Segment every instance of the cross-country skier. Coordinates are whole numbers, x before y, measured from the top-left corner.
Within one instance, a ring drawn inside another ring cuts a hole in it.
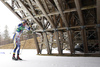
[[[20,37],[23,32],[24,29],[30,30],[30,26],[27,25],[27,21],[25,20],[23,20],[22,23],[19,24],[15,34],[14,33],[13,39],[14,43],[14,47],[12,59],[15,60],[23,60],[19,57],[20,49]],[[17,58],[15,58],[15,54],[17,50]]]

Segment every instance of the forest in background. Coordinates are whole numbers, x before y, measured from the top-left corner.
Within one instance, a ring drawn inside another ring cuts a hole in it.
[[[0,46],[3,45],[4,45],[8,44],[13,43],[13,38],[11,38],[9,34],[10,30],[9,32],[8,27],[6,24],[4,31],[2,35],[0,30]],[[32,31],[30,31],[24,30],[21,36],[20,40],[22,41],[28,39],[33,38]],[[16,31],[16,27],[13,33],[14,34]],[[14,35],[12,35],[12,36],[13,36]]]

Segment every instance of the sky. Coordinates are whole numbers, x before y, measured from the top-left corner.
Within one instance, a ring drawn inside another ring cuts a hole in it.
[[[8,26],[8,30],[10,38],[14,37],[13,36],[13,33],[16,26],[17,28],[17,26],[21,21],[8,9],[0,0],[0,30],[1,34],[4,34],[5,26],[7,25]]]

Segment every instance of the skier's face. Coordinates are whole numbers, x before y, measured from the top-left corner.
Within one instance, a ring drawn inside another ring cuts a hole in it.
[[[23,26],[27,25],[25,24],[27,23],[23,23]]]

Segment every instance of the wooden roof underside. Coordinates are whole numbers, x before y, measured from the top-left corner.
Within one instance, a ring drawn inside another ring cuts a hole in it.
[[[62,30],[68,28],[80,28],[81,26],[90,27],[97,25],[95,24],[100,24],[100,20],[99,16],[100,10],[100,1],[98,0],[1,0],[1,2],[3,2],[17,17],[21,20],[25,19],[31,23],[34,23],[34,27],[36,28],[35,30],[40,32],[41,31],[45,30],[48,31],[58,29],[58,30]]]

